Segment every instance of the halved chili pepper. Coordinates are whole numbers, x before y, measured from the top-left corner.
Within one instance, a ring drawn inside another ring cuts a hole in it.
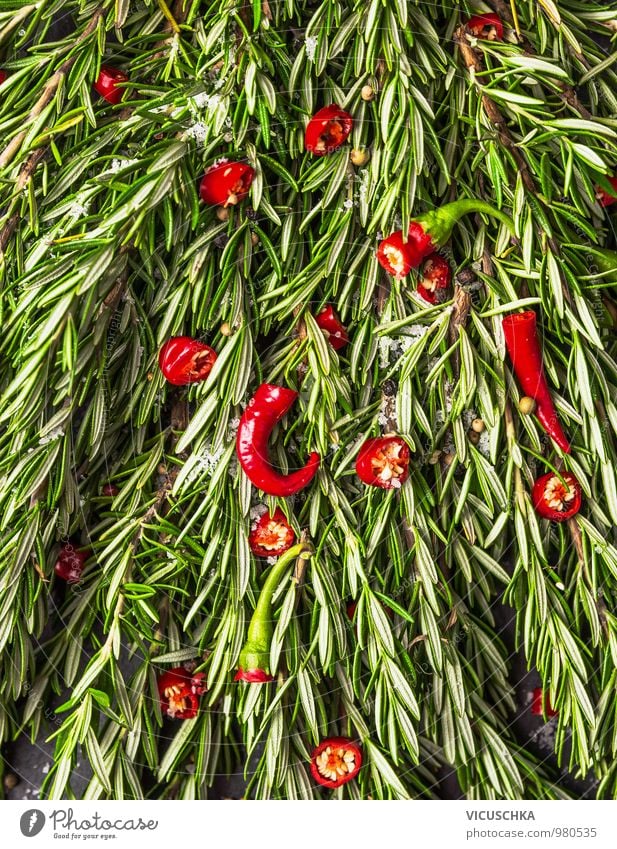
[[[558,711],[553,708],[550,702],[548,694],[545,694],[542,688],[535,688],[533,692],[533,697],[531,707],[531,714],[541,716],[545,715],[551,718],[558,715]]]
[[[536,414],[545,431],[565,453],[570,453],[571,449],[569,442],[562,429],[551,397],[543,366],[543,362],[537,330],[537,318],[534,310],[508,315],[502,321],[506,347],[518,380],[526,395],[531,397],[537,402]]]
[[[503,40],[503,23],[497,14],[493,13],[486,13],[473,16],[467,21],[466,26],[467,30],[477,37],[488,40]]]
[[[610,193],[602,188],[598,188],[597,197],[600,203],[603,207],[607,207],[617,203],[617,175],[607,179],[613,189]]]
[[[322,741],[312,752],[310,766],[311,774],[317,783],[331,789],[335,789],[347,783],[356,777],[362,765],[362,751],[359,745],[349,738],[341,737],[331,737]]]
[[[200,196],[202,201],[210,205],[221,205],[225,207],[239,203],[248,193],[255,174],[254,169],[246,163],[225,161],[213,164],[206,171],[201,181],[200,188]]]
[[[353,125],[353,117],[334,103],[321,109],[310,119],[305,132],[305,149],[316,156],[325,155],[339,148],[347,140]]]
[[[319,312],[315,318],[317,324],[324,332],[331,346],[336,350],[340,350],[348,344],[349,338],[346,329],[340,321],[333,308],[332,305],[327,305],[324,309]]]
[[[118,85],[128,81],[129,77],[123,72],[118,69],[104,64],[100,69],[100,73],[93,86],[97,93],[108,102],[114,105],[118,104],[122,98],[124,89]]]
[[[294,494],[309,484],[315,475],[320,463],[320,455],[314,451],[310,453],[307,463],[303,468],[287,474],[282,474],[274,469],[269,458],[268,441],[275,426],[288,411],[298,396],[297,392],[285,387],[269,384],[261,384],[249,402],[241,418],[237,434],[236,447],[237,456],[244,471],[253,484],[268,494],[283,497]]]
[[[544,518],[557,522],[562,522],[566,521],[578,513],[581,507],[582,499],[582,491],[579,483],[575,476],[567,471],[561,474],[562,481],[556,474],[550,473],[541,476],[535,481],[532,492],[532,503],[537,513]]]
[[[268,575],[258,598],[256,607],[250,622],[246,641],[239,655],[238,667],[234,680],[252,683],[264,683],[274,680],[270,670],[270,647],[274,633],[272,601],[274,593],[291,563],[299,557],[309,559],[312,555],[312,549],[307,543],[301,542],[286,551],[273,566]]]
[[[360,479],[366,484],[386,489],[399,488],[405,481],[409,474],[410,452],[409,446],[401,437],[394,435],[387,435],[383,437],[376,437],[366,440],[361,447],[356,462],[356,471]]]
[[[279,556],[290,548],[295,540],[295,534],[281,509],[277,508],[273,515],[266,511],[259,518],[251,530],[248,539],[250,550],[257,556],[262,557]]]
[[[161,706],[161,710],[164,715],[174,719],[192,719],[196,717],[199,709],[199,697],[206,691],[205,674],[201,672],[195,674],[181,666],[168,670],[159,677],[157,683]]]
[[[473,212],[483,213],[493,216],[506,225],[510,231],[514,232],[512,220],[504,213],[483,201],[475,199],[461,199],[416,217],[410,223],[406,242],[403,242],[403,231],[396,231],[380,242],[377,252],[377,259],[387,272],[398,278],[406,276],[411,268],[417,268],[425,258],[445,244],[451,236],[454,227],[462,217]]]
[[[195,383],[206,379],[212,369],[217,358],[216,352],[206,344],[187,336],[170,338],[161,348],[159,354],[159,366],[166,380],[174,385],[179,386]]]
[[[90,550],[77,550],[70,542],[63,545],[59,552],[57,560],[54,567],[54,571],[57,576],[68,583],[72,584],[80,582],[85,563],[90,555]]]
[[[443,291],[449,287],[452,279],[452,271],[449,262],[439,254],[435,252],[429,255],[425,261],[420,272],[420,278],[417,289],[418,294],[427,301],[432,304],[436,304],[441,302]]]

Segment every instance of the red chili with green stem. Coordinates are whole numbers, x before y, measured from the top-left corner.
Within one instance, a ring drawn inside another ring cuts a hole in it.
[[[256,607],[250,622],[246,640],[239,656],[237,673],[234,680],[252,683],[265,683],[274,679],[270,671],[270,648],[274,632],[273,613],[273,599],[274,593],[290,565],[299,557],[308,561],[313,553],[312,549],[306,542],[300,542],[285,552],[273,566],[268,575],[258,598]]]
[[[542,355],[537,330],[537,319],[534,310],[506,316],[502,322],[506,346],[517,378],[525,394],[536,401],[536,416],[546,432],[565,453],[570,453],[571,446],[561,427],[552,399],[544,371]]]
[[[236,441],[236,452],[241,465],[247,476],[254,485],[268,494],[281,497],[292,495],[309,484],[317,472],[320,462],[320,455],[312,451],[304,467],[288,474],[283,474],[275,470],[270,461],[268,443],[274,427],[289,410],[298,396],[297,392],[286,387],[270,384],[261,384],[249,402],[241,418]]]
[[[412,268],[417,268],[424,259],[444,245],[450,239],[454,226],[466,215],[472,213],[484,213],[497,219],[507,226],[510,232],[514,232],[513,223],[509,216],[485,202],[477,199],[461,199],[414,218],[410,223],[406,240],[404,240],[402,231],[396,231],[380,242],[377,252],[377,259],[387,272],[398,278],[406,276]]]

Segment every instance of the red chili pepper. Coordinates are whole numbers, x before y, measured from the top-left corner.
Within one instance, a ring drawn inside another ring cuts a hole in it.
[[[321,109],[310,119],[305,132],[305,149],[316,156],[325,155],[339,148],[347,140],[353,125],[353,117],[334,103]]]
[[[371,438],[365,441],[362,445],[356,461],[356,471],[361,480],[366,484],[386,489],[399,488],[405,481],[409,474],[410,450],[406,442],[398,435]]]
[[[254,169],[246,163],[225,161],[213,164],[206,171],[201,181],[200,188],[200,197],[203,202],[210,205],[221,205],[225,207],[239,203],[248,193],[255,174]]]
[[[437,253],[432,253],[426,259],[421,270],[417,291],[425,300],[432,304],[440,303],[442,291],[448,288],[452,279],[452,271],[450,265],[446,259]]]
[[[534,715],[543,716],[545,713],[547,717],[554,717],[558,715],[558,712],[551,706],[548,694],[544,694],[542,688],[535,688],[533,692],[533,698],[531,706],[531,713]]]
[[[362,765],[362,751],[359,745],[349,738],[341,737],[331,737],[322,741],[312,752],[310,767],[313,778],[321,785],[331,789],[337,788],[347,783],[356,777]]]
[[[249,534],[248,540],[251,551],[257,556],[262,557],[279,556],[290,548],[295,540],[295,534],[281,509],[277,508],[273,515],[266,511],[259,518]]]
[[[126,82],[130,79],[125,73],[111,66],[103,65],[101,67],[99,75],[94,84],[94,88],[100,96],[110,103],[114,105],[118,104],[121,100],[123,95],[124,89],[117,84]]]
[[[54,567],[55,574],[60,578],[71,584],[78,583],[81,578],[85,563],[90,555],[89,550],[76,550],[71,543],[66,543],[60,550],[57,560]]]
[[[204,672],[194,673],[181,666],[168,670],[159,677],[157,682],[162,714],[174,719],[192,719],[196,717],[199,709],[199,697],[206,691],[205,676]]]
[[[477,37],[489,40],[503,40],[503,23],[497,14],[493,13],[489,13],[472,16],[466,24],[467,30]]]
[[[580,511],[582,500],[582,493],[580,485],[575,476],[567,471],[561,474],[565,485],[557,474],[549,473],[543,475],[535,481],[532,492],[532,502],[537,513],[544,518],[557,522],[565,522]]]
[[[278,472],[272,467],[269,457],[268,444],[269,438],[275,426],[291,407],[298,396],[296,391],[280,386],[269,384],[261,384],[249,402],[241,418],[237,435],[236,448],[238,458],[245,473],[253,484],[268,494],[283,497],[294,494],[309,484],[316,473],[320,463],[320,454],[311,451],[307,463],[303,468],[285,475]]]
[[[209,346],[190,337],[180,336],[169,339],[161,348],[159,354],[159,366],[166,380],[173,385],[180,386],[194,383],[206,379],[212,369],[217,358],[216,352]]]
[[[349,340],[346,328],[343,326],[331,305],[327,305],[324,309],[320,311],[316,317],[316,323],[325,333],[328,340],[332,347],[336,350],[340,350],[348,344]]]
[[[498,219],[514,232],[512,220],[504,213],[483,201],[474,199],[461,199],[416,217],[410,223],[406,242],[404,244],[402,231],[396,231],[380,242],[377,252],[377,259],[387,272],[398,278],[406,276],[412,268],[417,268],[423,260],[445,244],[451,236],[453,228],[463,216],[473,212],[485,213]]]
[[[565,453],[570,453],[571,447],[561,427],[550,393],[543,366],[543,362],[536,324],[536,315],[534,311],[527,311],[522,313],[512,314],[505,317],[502,322],[506,345],[515,373],[525,394],[536,401],[536,415],[546,432]]]
[[[607,179],[614,191],[610,193],[601,188],[598,188],[597,196],[600,203],[603,207],[607,207],[617,203],[617,175]]]
[[[106,497],[115,497],[119,493],[119,489],[114,484],[108,483],[102,487],[101,494]]]
[[[274,680],[269,668],[270,647],[274,631],[272,601],[274,593],[291,563],[299,557],[309,559],[312,555],[312,548],[302,541],[286,551],[273,566],[266,579],[258,599],[257,604],[249,625],[246,641],[239,655],[238,667],[234,680],[252,683],[264,683]]]

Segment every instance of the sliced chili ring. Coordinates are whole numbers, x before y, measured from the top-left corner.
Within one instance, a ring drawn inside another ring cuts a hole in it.
[[[379,262],[386,271],[397,279],[407,276],[412,268],[416,268],[421,263],[421,258],[410,241],[404,242],[402,231],[396,231],[381,241],[377,250],[377,258]]]
[[[494,13],[487,13],[473,16],[469,20],[466,25],[468,31],[478,38],[494,41],[497,40],[503,40],[503,24],[499,16]]]
[[[449,262],[438,253],[434,252],[427,257],[422,267],[420,274],[420,278],[417,289],[418,293],[427,301],[432,304],[441,303],[441,293],[450,286],[452,278],[452,273]]]
[[[228,161],[214,164],[207,169],[200,183],[200,197],[203,202],[210,205],[221,205],[225,207],[239,203],[248,193],[255,174],[254,169],[246,163]]]
[[[290,525],[281,509],[277,508],[272,515],[266,511],[259,518],[251,530],[248,539],[250,549],[256,556],[263,557],[277,556],[285,552],[295,543],[295,533]]]
[[[398,435],[371,438],[365,441],[361,448],[356,461],[356,471],[361,480],[366,484],[386,489],[397,488],[403,484],[409,475],[410,449],[406,442]]]
[[[345,143],[351,131],[353,124],[353,117],[334,103],[321,109],[313,115],[308,124],[305,133],[305,149],[316,156],[325,155],[335,150]]]
[[[341,737],[332,737],[324,740],[312,751],[310,766],[312,776],[319,784],[331,789],[337,788],[347,783],[356,777],[362,765],[362,751],[359,745],[349,738]]]
[[[534,688],[531,708],[531,712],[533,715],[542,716],[546,713],[546,716],[551,718],[557,716],[558,712],[551,706],[548,693],[544,693],[543,688]]]
[[[548,473],[540,477],[535,481],[532,492],[532,502],[537,513],[544,518],[557,522],[565,522],[579,512],[582,502],[582,492],[579,482],[571,472],[563,472],[560,477],[553,473]]]
[[[348,334],[346,329],[339,319],[331,305],[327,305],[324,309],[319,312],[315,318],[317,325],[324,331],[331,346],[336,350],[340,350],[348,344],[349,340]]]
[[[216,352],[206,344],[190,337],[180,336],[169,339],[161,348],[159,354],[159,366],[164,376],[169,383],[179,386],[195,383],[206,379],[212,369],[217,358]]]
[[[184,667],[175,667],[165,672],[158,678],[157,685],[161,703],[161,710],[164,715],[176,719],[192,719],[197,715],[199,708],[199,698],[206,690],[203,672],[193,674]]]
[[[108,102],[116,106],[121,100],[125,90],[117,84],[126,82],[130,79],[123,71],[108,65],[101,66],[99,75],[93,85],[96,92]]]

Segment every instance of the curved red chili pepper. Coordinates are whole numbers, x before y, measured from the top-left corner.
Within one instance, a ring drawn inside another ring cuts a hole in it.
[[[532,502],[535,510],[542,517],[557,522],[565,522],[579,512],[582,502],[582,491],[579,483],[575,476],[567,471],[560,475],[566,483],[565,487],[560,477],[552,473],[548,473],[540,477],[535,481],[532,492]]]
[[[295,540],[295,533],[281,509],[277,508],[273,515],[266,511],[259,518],[249,534],[248,540],[251,551],[257,556],[262,557],[279,556],[290,548]]]
[[[464,198],[418,216],[410,222],[406,244],[403,242],[401,230],[394,232],[380,243],[377,252],[377,259],[387,272],[398,278],[405,277],[411,268],[417,268],[423,260],[447,242],[451,235],[454,227],[462,217],[473,212],[485,213],[496,218],[504,224],[514,233],[513,222],[506,214],[483,201],[470,198]]]
[[[603,207],[607,207],[617,203],[617,175],[607,179],[615,192],[610,193],[601,188],[598,188],[597,196],[600,203]]]
[[[324,740],[312,751],[311,756],[310,768],[313,778],[321,785],[331,789],[337,788],[347,783],[356,777],[362,765],[362,751],[359,745],[349,738],[341,737],[331,737]]]
[[[254,168],[245,163],[228,161],[214,164],[207,169],[201,181],[200,188],[200,196],[202,201],[210,205],[221,205],[225,207],[236,204],[244,198],[248,193],[255,174]]]
[[[353,125],[353,117],[334,103],[321,109],[310,119],[305,132],[305,149],[316,156],[325,155],[339,148],[347,140]]]
[[[438,253],[432,253],[426,259],[420,273],[420,278],[417,289],[418,294],[431,304],[436,304],[441,302],[441,292],[449,287],[452,279],[452,271],[449,262]]]
[[[274,593],[291,564],[297,558],[310,559],[313,549],[302,541],[286,551],[273,566],[266,579],[259,595],[254,613],[250,621],[246,640],[240,652],[237,671],[234,680],[250,683],[265,683],[274,680],[269,668],[270,658],[270,648],[274,631],[272,602]]]
[[[97,93],[107,101],[114,105],[118,104],[123,97],[124,89],[117,84],[126,82],[130,79],[125,73],[111,66],[105,65],[101,66],[99,75],[93,86]]]
[[[212,369],[217,358],[216,352],[206,344],[187,336],[170,338],[161,348],[159,354],[159,366],[164,376],[169,383],[178,386],[191,384],[206,379]]]
[[[571,449],[569,442],[562,429],[554,407],[545,373],[536,324],[536,315],[534,311],[527,311],[522,313],[512,314],[505,317],[502,322],[506,346],[516,375],[525,395],[532,397],[536,402],[536,414],[545,431],[565,453],[570,453]]]
[[[175,719],[192,719],[196,717],[199,709],[199,697],[206,691],[205,676],[203,672],[194,674],[184,667],[180,666],[168,670],[159,677],[157,682],[162,714]]]
[[[533,697],[531,707],[531,714],[541,716],[545,715],[551,718],[558,715],[558,711],[553,708],[550,702],[548,694],[544,694],[543,688],[535,688],[533,692]]]
[[[486,13],[473,16],[467,21],[466,26],[467,30],[477,37],[489,40],[503,40],[503,23],[497,14],[493,13]]]
[[[288,411],[298,396],[297,392],[285,387],[269,384],[262,384],[251,399],[241,418],[236,441],[237,456],[244,471],[253,484],[268,494],[283,497],[294,494],[309,484],[315,475],[320,463],[320,455],[312,451],[304,468],[285,475],[278,472],[272,467],[269,457],[268,442],[273,429],[278,422]]]
[[[86,562],[90,554],[90,550],[76,550],[71,543],[66,543],[60,550],[57,560],[54,567],[54,571],[57,576],[68,583],[73,584],[79,582]]]
[[[400,437],[395,435],[367,439],[362,445],[356,461],[356,471],[360,479],[366,484],[386,489],[398,488],[404,483],[409,474],[410,452],[409,445]]]
[[[328,305],[321,310],[315,318],[317,324],[326,334],[328,341],[335,350],[340,350],[348,344],[349,340],[348,334],[346,329],[339,319],[331,305]]]

